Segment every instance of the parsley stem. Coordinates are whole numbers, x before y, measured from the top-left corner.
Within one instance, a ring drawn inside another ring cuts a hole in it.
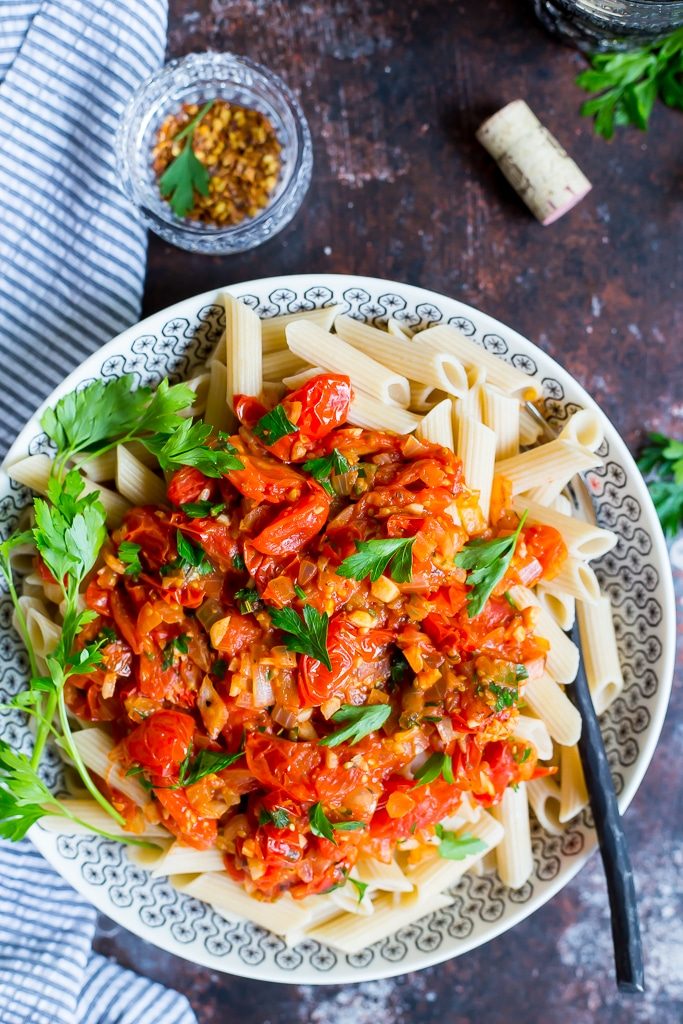
[[[185,138],[193,133],[196,127],[213,105],[214,99],[206,103],[189,123],[173,138],[173,142],[177,142]]]
[[[122,816],[98,789],[94,783],[86,767],[74,742],[64,698],[64,691],[61,687],[57,696],[59,715],[63,736],[60,744],[66,751],[73,761],[86,788],[96,801],[119,825],[124,826],[125,822]]]
[[[39,674],[35,654],[29,641],[29,636],[25,616],[17,594],[13,579],[11,567],[8,558],[7,562],[3,559],[0,563],[0,570],[5,578],[21,635],[28,654],[30,667],[32,676],[38,676]]]
[[[55,812],[49,811],[47,812],[55,816],[64,817],[85,828],[89,831],[108,839],[146,848],[158,849],[157,844],[147,840],[131,838],[110,833],[84,821],[74,814],[56,798],[53,798],[49,803],[59,809]]]

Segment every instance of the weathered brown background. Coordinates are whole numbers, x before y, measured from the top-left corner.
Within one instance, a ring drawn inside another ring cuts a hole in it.
[[[583,60],[542,33],[524,0],[290,0],[170,0],[169,57],[212,47],[247,54],[277,70],[299,94],[312,128],[316,161],[313,186],[298,217],[281,235],[252,253],[230,258],[193,257],[152,238],[145,304],[146,313],[211,287],[268,275],[316,271],[364,273],[425,286],[462,299],[502,319],[551,353],[593,393],[633,449],[647,427],[681,433],[683,322],[683,114],[658,108],[647,136],[629,129],[608,146],[577,113],[581,95],[572,82]],[[213,974],[162,953],[102,918],[98,946],[127,965],[187,992],[202,1024],[238,1021],[243,1024],[448,1024],[566,1021],[570,1024],[673,1024],[683,1019],[683,810],[681,756],[683,745],[683,697],[676,691],[657,755],[625,820],[637,876],[647,960],[648,992],[644,999],[619,997],[614,990],[608,914],[599,859],[594,859],[556,899],[507,935],[453,962],[400,979],[335,989],[280,987]],[[544,230],[533,220],[473,137],[484,116],[517,96],[524,97],[575,157],[595,187],[584,202],[560,222]]]

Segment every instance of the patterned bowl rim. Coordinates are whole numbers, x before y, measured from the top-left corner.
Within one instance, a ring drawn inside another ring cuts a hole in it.
[[[453,311],[448,316],[473,316],[487,333],[500,334],[540,363],[536,374],[551,372],[570,393],[571,400],[597,412],[604,424],[611,450],[628,472],[628,482],[635,493],[653,541],[652,556],[656,563],[664,598],[657,634],[662,643],[662,669],[650,723],[629,777],[618,798],[622,814],[630,804],[652,759],[662,728],[672,686],[675,652],[675,599],[668,551],[650,495],[630,452],[614,426],[584,388],[561,365],[525,337],[489,315],[457,299],[420,287],[363,275],[301,274],[262,278],[215,288],[172,304],[133,325],[95,351],[58,385],[29,419],[7,453],[3,466],[27,454],[30,441],[39,431],[39,420],[43,410],[83,381],[99,375],[105,359],[129,350],[132,342],[141,334],[152,334],[165,323],[179,317],[196,315],[203,307],[216,303],[221,293],[227,290],[237,296],[273,294],[278,290],[290,289],[298,294],[316,286],[330,289],[332,294],[326,305],[334,304],[347,289],[366,289],[375,294],[390,291],[411,302],[430,304]],[[549,901],[580,871],[597,847],[595,832],[590,834],[581,852],[569,858],[565,855],[557,876],[526,902],[487,925],[483,933],[459,940],[458,949],[414,950],[398,963],[382,959],[369,972],[340,962],[328,973],[303,964],[288,975],[283,969],[243,963],[227,965],[198,946],[189,950],[170,933],[170,927],[160,931],[142,922],[137,915],[125,908],[114,906],[103,888],[90,887],[77,870],[77,863],[66,859],[56,847],[56,836],[34,825],[29,837],[58,872],[93,905],[133,933],[159,947],[192,963],[246,978],[289,984],[335,984],[383,979],[432,966],[472,950],[507,931]],[[0,466],[0,490],[7,479]]]

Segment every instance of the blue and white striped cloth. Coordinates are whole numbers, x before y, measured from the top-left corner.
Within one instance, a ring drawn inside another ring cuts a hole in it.
[[[97,347],[139,318],[146,253],[146,231],[117,187],[112,144],[117,120],[133,88],[161,64],[164,54],[167,10],[165,0],[0,0],[0,457],[31,412],[59,381]],[[186,997],[135,975],[91,951],[96,913],[48,865],[27,840],[19,844],[0,843],[0,1024],[197,1024]]]

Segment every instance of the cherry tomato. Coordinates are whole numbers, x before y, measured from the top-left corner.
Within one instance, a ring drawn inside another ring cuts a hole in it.
[[[317,798],[315,786],[311,776],[322,760],[322,748],[311,742],[293,742],[265,734],[250,732],[247,737],[245,746],[248,768],[264,787],[281,789],[295,800],[313,803]]]
[[[188,466],[184,466],[172,474],[167,490],[169,500],[173,505],[180,506],[181,504],[197,502],[205,491],[209,491],[209,500],[215,496],[217,483],[215,479],[204,476],[198,469]]]
[[[182,528],[182,532],[198,542],[214,565],[224,572],[235,570],[234,559],[238,552],[238,545],[231,533],[229,524],[212,518],[204,518],[188,519],[179,513],[171,517],[174,524]]]
[[[293,469],[273,461],[272,457],[239,453],[239,457],[244,469],[231,471],[228,479],[241,494],[258,502],[264,501],[276,504],[299,500],[307,481]]]
[[[316,486],[312,487],[312,491],[293,506],[282,512],[252,540],[253,547],[264,554],[279,558],[286,554],[297,552],[321,530],[325,524],[329,512],[330,498],[323,489]]]
[[[392,776],[386,784],[376,812],[373,816],[370,827],[372,836],[378,838],[405,839],[418,830],[434,824],[456,810],[461,800],[461,790],[440,778],[431,783],[416,787],[415,783],[400,776]],[[404,812],[397,816],[391,816],[398,812]]]
[[[183,789],[174,790],[162,787],[154,789],[154,795],[165,810],[164,822],[169,829],[186,844],[197,849],[207,849],[215,845],[217,837],[217,822],[213,819],[200,816],[192,806],[186,793]]]
[[[132,509],[124,518],[123,529],[123,539],[140,545],[146,563],[152,569],[158,569],[169,561],[173,550],[171,537],[172,529],[164,513],[150,506]]]
[[[154,712],[132,731],[123,743],[122,747],[130,763],[139,764],[156,775],[166,777],[176,774],[180,765],[186,757],[195,732],[195,721],[190,715],[180,712],[164,709]]]
[[[253,617],[241,615],[237,612],[232,612],[221,621],[221,628],[223,632],[219,635],[212,631],[212,641],[217,650],[231,658],[238,654],[261,636],[261,628]]]
[[[316,706],[343,690],[345,684],[353,672],[361,679],[366,678],[362,665],[381,665],[392,635],[388,630],[371,630],[362,634],[342,616],[337,616],[329,623],[327,647],[332,668],[328,670],[325,665],[315,659],[305,655],[300,658],[298,681],[299,693],[304,706]]]

